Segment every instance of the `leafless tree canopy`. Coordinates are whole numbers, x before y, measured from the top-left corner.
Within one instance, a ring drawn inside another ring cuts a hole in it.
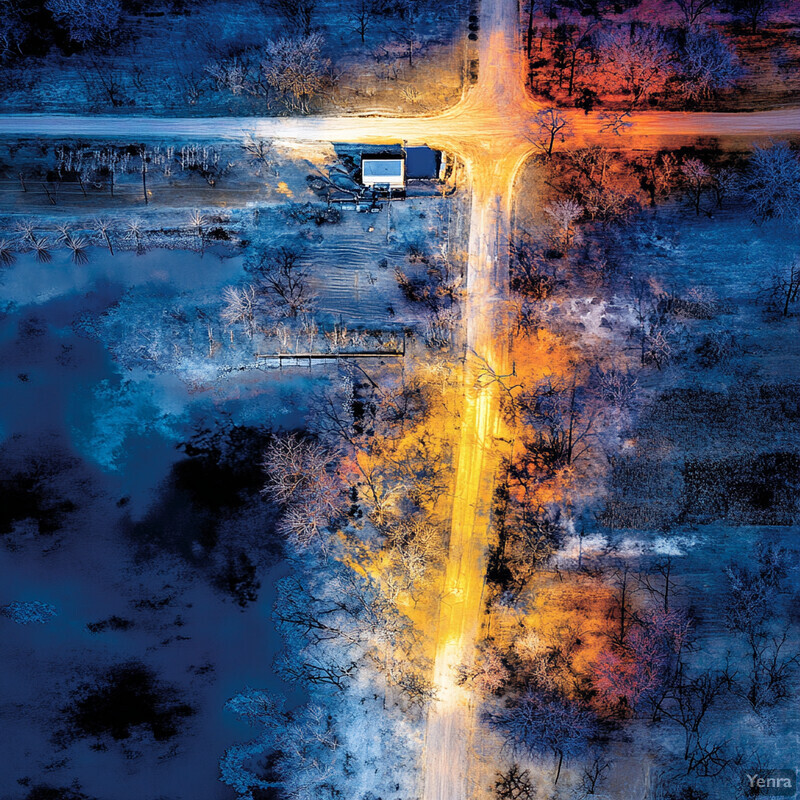
[[[716,4],[716,0],[673,0],[680,10],[684,18],[684,22],[687,27],[693,26],[703,15],[708,13],[713,9]]]
[[[628,27],[617,27],[604,31],[597,39],[598,49],[602,66],[630,96],[632,106],[637,104],[662,87],[672,72],[672,49],[662,29],[655,26],[638,25],[632,32]]]
[[[684,97],[689,100],[705,99],[734,86],[741,73],[735,54],[727,38],[715,29],[692,25],[685,33],[683,42],[679,52],[679,60],[680,84]]]
[[[320,93],[324,86],[327,63],[320,55],[322,40],[320,34],[307,34],[298,38],[284,37],[267,43],[261,65],[264,77],[268,85],[274,89],[291,110],[308,113],[310,100]]]
[[[70,38],[83,45],[97,39],[106,39],[110,38],[118,26],[121,9],[120,0],[47,0],[46,6],[51,12],[56,20],[67,28]]]
[[[316,442],[301,439],[295,436],[289,436],[277,439],[266,451],[262,465],[268,480],[263,492],[276,498],[286,508],[278,529],[298,547],[304,548],[319,540],[323,531],[341,509],[344,488],[336,470],[338,460],[333,452]]]
[[[257,252],[247,261],[245,267],[255,278],[254,288],[265,296],[275,305],[277,311],[284,316],[294,318],[312,311],[315,299],[309,283],[310,273],[304,262],[302,251],[291,247],[282,246],[275,248],[268,248]]]
[[[753,207],[756,216],[763,220],[770,219],[780,219],[788,221],[796,221],[800,215],[800,158],[796,152],[792,150],[786,141],[773,141],[766,145],[755,145],[751,156],[745,181],[745,192]]]
[[[552,107],[543,109],[536,114],[534,121],[538,131],[532,142],[545,156],[551,157],[557,141],[564,142],[570,133],[569,123],[565,114],[558,108]]]
[[[223,300],[224,304],[221,314],[223,321],[230,326],[240,323],[244,326],[247,336],[252,338],[256,330],[256,317],[257,299],[255,290],[251,285],[241,287],[227,286],[223,291]]]
[[[276,14],[282,19],[288,30],[294,31],[299,30],[304,37],[311,34],[317,6],[317,0],[260,0],[261,5],[267,13],[272,15]]]

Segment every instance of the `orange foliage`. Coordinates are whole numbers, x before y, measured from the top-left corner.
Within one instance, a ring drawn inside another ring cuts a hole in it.
[[[559,377],[564,378],[571,373],[574,364],[579,358],[579,353],[565,342],[561,337],[543,328],[539,328],[531,334],[515,338],[512,344],[511,357],[518,383],[528,386],[548,377]]]

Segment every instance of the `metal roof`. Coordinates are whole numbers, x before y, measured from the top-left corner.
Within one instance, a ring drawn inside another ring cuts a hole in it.
[[[370,159],[364,158],[362,161],[362,175],[365,177],[402,177],[403,173],[403,166],[404,162],[402,158],[394,159]]]
[[[437,178],[439,170],[439,153],[426,146],[406,147],[406,173],[408,178]]]

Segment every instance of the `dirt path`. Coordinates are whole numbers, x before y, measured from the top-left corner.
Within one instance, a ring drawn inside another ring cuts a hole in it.
[[[456,470],[454,475],[449,554],[445,578],[445,595],[440,608],[433,676],[438,696],[429,710],[424,760],[424,800],[464,800],[470,796],[469,768],[476,709],[469,691],[457,683],[457,667],[473,654],[484,610],[483,590],[494,483],[498,462],[496,439],[501,433],[498,384],[485,381],[485,365],[502,374],[507,368],[507,335],[503,322],[508,270],[507,254],[511,215],[505,198],[485,200],[475,191],[471,219],[468,293],[464,313],[468,346],[462,378],[461,416],[459,420]]]

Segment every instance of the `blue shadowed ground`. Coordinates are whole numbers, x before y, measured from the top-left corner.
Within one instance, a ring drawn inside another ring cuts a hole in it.
[[[295,425],[286,388],[264,374],[198,391],[166,371],[127,370],[111,358],[109,343],[87,329],[130,292],[203,302],[221,286],[239,279],[240,263],[175,251],[112,257],[95,250],[89,265],[77,266],[60,257],[45,266],[23,256],[0,276],[0,606],[34,601],[53,605],[58,614],[43,623],[20,624],[0,616],[3,688],[0,711],[4,745],[0,752],[0,798],[27,798],[35,786],[78,787],[87,797],[105,800],[232,797],[218,781],[217,758],[232,743],[247,738],[247,730],[222,708],[226,700],[245,686],[286,690],[270,669],[280,643],[270,620],[275,581],[282,573],[282,549],[273,532],[274,508],[260,494],[259,456],[274,427]]]

